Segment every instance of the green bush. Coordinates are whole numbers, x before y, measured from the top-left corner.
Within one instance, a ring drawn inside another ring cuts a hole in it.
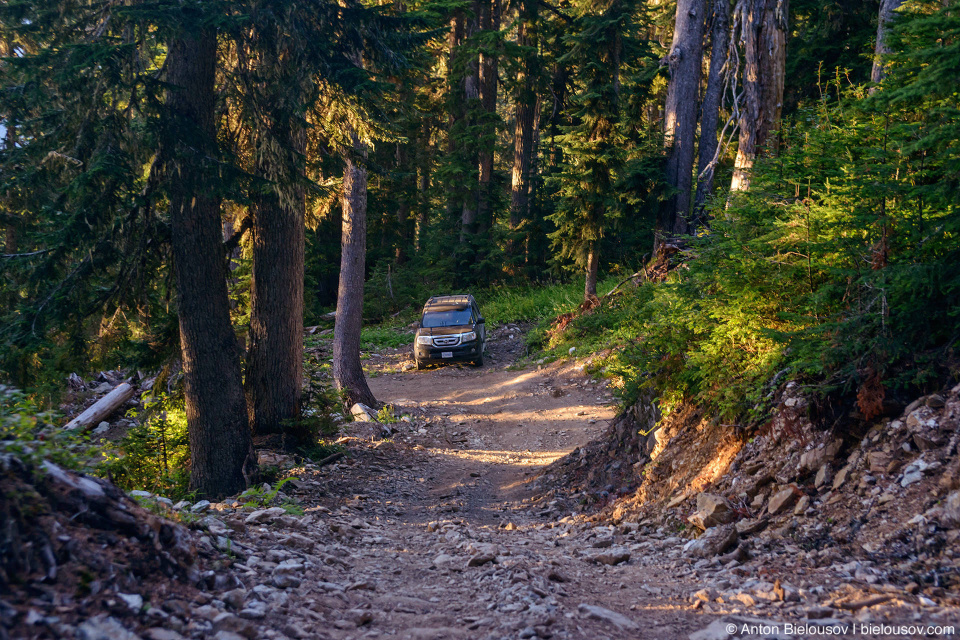
[[[143,410],[137,416],[141,423],[131,428],[123,438],[114,444],[115,448],[104,450],[104,459],[99,466],[100,473],[111,477],[117,485],[125,490],[145,490],[177,500],[189,496],[190,452],[186,416],[182,399],[166,395],[152,396],[145,394]]]
[[[33,399],[13,387],[0,385],[0,453],[16,456],[32,467],[38,468],[45,459],[66,468],[81,470],[90,469],[91,456],[88,440],[73,430],[68,431],[57,425],[60,416],[54,412],[42,411]]]

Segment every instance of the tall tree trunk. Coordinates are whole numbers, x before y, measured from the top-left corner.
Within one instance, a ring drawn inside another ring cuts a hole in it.
[[[477,201],[478,183],[471,171],[467,176],[467,187],[464,194],[462,206],[460,244],[472,242],[476,231]],[[473,102],[480,98],[480,63],[479,54],[475,55],[471,53],[471,58],[467,64],[464,82],[464,101],[468,115],[466,116],[468,127],[472,129],[477,123],[470,113],[475,110]],[[473,14],[465,21],[464,40],[470,40],[478,32],[480,15],[484,0],[474,0],[473,7]],[[465,161],[470,168],[478,167],[479,153],[479,146],[471,139],[465,146]]]
[[[496,145],[496,123],[497,111],[499,45],[492,50],[485,50],[480,56],[480,97],[485,120],[483,124],[484,133],[480,143],[479,156],[479,179],[477,208],[478,230],[485,235],[493,226],[491,200],[494,163],[494,149]],[[481,29],[490,32],[499,31],[501,16],[500,0],[482,0]]]
[[[333,376],[337,389],[345,395],[349,405],[360,402],[372,406],[377,402],[369,388],[360,362],[360,347],[364,293],[366,238],[367,169],[352,156],[348,155],[344,172],[343,187],[342,253],[333,347]],[[355,141],[355,151],[360,155],[365,155],[363,145]]]
[[[538,36],[537,23],[539,3],[535,0],[525,0],[522,6],[522,14],[518,29],[517,44],[527,48],[524,54],[515,113],[514,156],[511,183],[510,229],[516,231],[524,220],[529,218],[530,175],[533,158],[534,122],[537,109],[536,81],[538,73]],[[512,241],[510,253],[515,255],[516,249]]]
[[[669,152],[667,164],[667,183],[676,190],[676,194],[668,202],[659,226],[662,234],[684,234],[689,232],[688,218],[690,213],[692,178],[697,119],[697,107],[701,73],[703,40],[706,11],[706,0],[678,0],[673,41],[667,60],[670,75],[665,107],[665,145]]]
[[[695,233],[696,229],[703,221],[703,210],[706,199],[712,191],[718,145],[718,134],[719,114],[724,84],[724,68],[727,62],[729,42],[729,0],[713,0],[713,20],[711,32],[711,55],[708,79],[702,102],[700,128],[701,132],[698,149],[697,187],[690,232]]]
[[[890,53],[890,49],[886,41],[887,32],[897,10],[903,4],[904,0],[881,0],[878,20],[878,24],[872,70],[871,71],[871,82],[878,83],[884,78],[883,60],[883,56]]]
[[[182,358],[185,377],[185,400],[191,455],[191,487],[201,495],[218,498],[243,490],[256,465],[241,380],[239,347],[230,322],[226,277],[226,264],[221,245],[220,200],[206,180],[215,169],[207,159],[217,156],[214,89],[217,53],[216,32],[208,29],[173,40],[168,51],[166,79],[170,86],[166,99],[169,120],[164,132],[165,177],[167,182],[172,231],[172,244],[178,303]]]
[[[407,144],[398,142],[396,148],[396,154],[395,158],[397,170],[400,176],[398,202],[396,213],[397,232],[395,236],[394,255],[397,264],[402,264],[406,261],[408,249],[412,240],[409,221],[411,206],[411,200],[416,197],[416,177],[415,168],[410,166]]]
[[[599,265],[599,253],[597,244],[596,243],[589,248],[586,261],[586,271],[584,297],[585,302],[597,296],[597,285]]]
[[[457,10],[451,19],[450,30],[448,35],[447,84],[447,107],[448,117],[447,140],[447,157],[455,161],[462,153],[463,137],[458,133],[465,115],[463,91],[460,85],[461,79],[458,73],[458,63],[459,49],[463,44],[465,28],[465,22],[462,10]],[[445,205],[444,203],[446,220],[453,224],[455,213],[460,213],[462,205],[462,198],[458,184],[448,184]]]
[[[429,162],[426,165],[421,167],[418,179],[418,206],[415,249],[418,255],[424,246],[424,238],[429,222],[429,214],[430,208],[429,193],[431,178]]]
[[[786,51],[786,33],[788,17],[788,0],[748,0],[745,12],[736,18],[740,21],[744,54],[743,87],[743,102],[741,109],[739,142],[730,192],[747,191],[750,185],[750,173],[756,157],[764,152],[770,132],[778,126],[782,109]]]
[[[306,149],[306,131],[299,125],[275,122],[278,131],[257,133],[255,174],[275,180],[268,191],[257,196],[252,209],[252,265],[250,339],[247,361],[246,392],[251,423],[254,434],[284,433],[284,448],[291,449],[303,444],[295,426],[299,419],[302,384],[305,215],[305,190],[301,181],[301,161]]]
[[[13,215],[10,209],[6,207],[6,215],[10,216],[10,221],[4,229],[4,252],[11,255],[17,253],[17,229],[13,221]],[[11,114],[0,112],[0,123],[4,129],[3,141],[4,149],[9,151],[15,147],[16,141],[15,125],[11,123]],[[11,57],[14,48],[12,42],[5,39],[0,39],[0,57]],[[11,199],[12,193],[0,193],[0,202]]]

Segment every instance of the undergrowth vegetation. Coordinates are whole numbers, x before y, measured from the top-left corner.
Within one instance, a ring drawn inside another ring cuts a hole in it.
[[[960,332],[960,253],[957,191],[943,188],[957,182],[955,150],[953,165],[931,163],[927,150],[947,133],[956,138],[956,127],[944,132],[943,119],[916,111],[918,103],[937,102],[936,95],[921,97],[905,88],[883,100],[834,81],[818,108],[801,112],[781,133],[781,155],[758,163],[749,193],[740,194],[729,204],[715,201],[710,232],[688,240],[667,280],[619,293],[601,308],[574,318],[560,331],[535,331],[531,338],[549,352],[558,353],[570,346],[589,351],[607,350],[599,363],[620,380],[624,401],[633,402],[642,388],[654,388],[667,412],[685,398],[696,401],[723,418],[755,425],[766,417],[775,385],[788,377],[803,380],[819,397],[856,395],[860,414],[867,420],[881,413],[884,399],[932,390],[960,374],[956,350]]]

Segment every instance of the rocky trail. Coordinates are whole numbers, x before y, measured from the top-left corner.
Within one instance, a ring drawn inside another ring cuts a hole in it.
[[[368,359],[372,390],[401,417],[397,422],[355,421],[344,425],[346,455],[327,465],[302,464],[279,454],[264,453],[261,461],[286,468],[292,479],[267,493],[258,509],[235,500],[167,505],[155,496],[137,495],[139,503],[164,514],[176,509],[184,525],[166,533],[150,513],[128,500],[103,512],[108,520],[123,510],[149,524],[120,535],[82,531],[64,519],[52,528],[53,555],[67,563],[92,562],[62,551],[82,536],[90,549],[119,554],[81,585],[55,586],[42,577],[0,596],[0,637],[98,640],[265,639],[455,638],[684,639],[859,637],[948,637],[960,621],[955,583],[944,574],[942,586],[906,585],[881,563],[848,555],[836,545],[804,546],[791,536],[810,501],[784,495],[770,517],[733,521],[726,500],[697,499],[706,533],[692,540],[690,529],[664,518],[592,516],[534,480],[544,467],[603,435],[615,413],[610,392],[573,362],[511,367],[522,349],[520,328],[508,326],[496,330],[484,368],[451,366],[411,371],[406,350],[384,350]],[[121,548],[177,549],[190,539],[196,557],[145,570],[118,553]],[[61,478],[48,469],[47,484],[67,487],[60,493],[101,503],[91,479]]]

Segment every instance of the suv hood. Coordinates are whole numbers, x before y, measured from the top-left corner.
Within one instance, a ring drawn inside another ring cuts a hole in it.
[[[474,325],[470,324],[465,325],[428,328],[419,328],[416,335],[425,336],[432,336],[430,337],[449,335],[455,335],[475,330]]]

